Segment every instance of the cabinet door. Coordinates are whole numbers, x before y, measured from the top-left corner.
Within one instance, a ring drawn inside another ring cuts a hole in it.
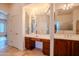
[[[54,55],[57,56],[68,56],[69,54],[69,42],[66,40],[55,39],[54,42]]]
[[[26,49],[30,49],[30,38],[27,38],[26,36],[25,41],[25,47]]]
[[[45,40],[44,38],[43,43],[43,52],[44,54],[49,56],[50,54],[50,40]]]
[[[72,41],[72,56],[79,56],[79,41]]]
[[[31,49],[34,49],[35,47],[35,41],[31,40],[30,45],[31,45]]]
[[[25,48],[27,49],[31,49],[35,48],[35,41],[30,40],[33,38],[30,38],[26,37],[25,40]]]

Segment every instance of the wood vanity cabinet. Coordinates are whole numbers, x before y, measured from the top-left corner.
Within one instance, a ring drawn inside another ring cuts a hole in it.
[[[71,40],[58,39],[55,39],[54,42],[54,56],[79,56],[79,41]]]
[[[70,55],[70,47],[69,49],[70,45],[69,41],[70,43],[70,41],[58,39],[55,39],[54,42],[54,55],[57,56],[66,56]]]
[[[79,56],[79,41],[72,41],[72,56]]]
[[[49,56],[50,54],[50,40],[45,39],[41,40],[43,41],[43,52],[44,54]]]
[[[49,39],[45,39],[35,38],[29,37],[25,37],[25,47],[26,49],[30,49],[31,50],[35,48],[35,41],[38,41],[43,42],[43,50],[42,50],[45,55],[50,55],[50,40]]]
[[[32,41],[31,38],[27,37],[25,37],[25,47],[26,49],[30,49],[31,50],[35,48],[35,41]]]
[[[72,40],[60,39],[54,39],[54,56],[79,56],[79,41]],[[25,37],[25,47],[26,49],[30,49],[31,50],[35,48],[35,41],[39,41],[43,42],[43,53],[46,55],[50,55],[50,40],[46,39],[39,39],[35,40],[35,38]]]

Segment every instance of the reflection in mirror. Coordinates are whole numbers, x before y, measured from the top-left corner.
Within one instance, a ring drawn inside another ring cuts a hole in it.
[[[60,8],[58,9],[56,8],[61,6],[59,5],[64,6],[64,4],[58,4],[58,7],[56,4],[55,17],[55,22],[56,32],[71,31],[73,31],[73,9],[72,8],[70,9],[66,9],[68,10],[64,9]]]
[[[36,33],[36,20],[33,16],[31,19],[31,31],[32,33]]]
[[[29,33],[29,16],[26,12],[25,14],[25,31],[28,35]]]
[[[50,28],[50,15],[49,14],[50,13],[49,10],[50,10],[49,7],[50,7],[50,4],[30,4],[30,5],[26,6],[25,10],[27,13],[26,15],[28,14],[29,16],[28,17],[26,16],[27,18],[26,18],[26,26],[27,28],[26,28],[26,32],[28,34],[28,32],[29,32],[29,34],[45,34],[45,35],[49,34],[49,28]],[[29,20],[27,21],[27,19]],[[29,31],[28,31],[29,28]],[[28,18],[29,17],[29,18]],[[28,23],[27,22],[28,22]],[[28,24],[29,23],[29,24]]]
[[[74,13],[73,11],[74,17],[74,30],[77,35],[79,35],[79,5],[74,7]]]
[[[50,22],[49,18],[50,19],[49,15],[43,14],[38,14],[40,15],[36,15],[36,16],[31,18],[31,33],[38,34],[49,34]]]
[[[56,32],[59,32],[60,30],[60,21],[58,20],[56,20],[55,25]]]
[[[49,15],[44,14],[41,14],[36,16],[37,18],[36,23],[37,21],[37,33],[40,34],[49,34],[49,32],[50,20],[48,19],[50,19]]]

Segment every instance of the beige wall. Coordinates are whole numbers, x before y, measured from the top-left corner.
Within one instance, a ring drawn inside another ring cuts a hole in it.
[[[9,5],[5,3],[6,4],[0,3],[0,10],[2,10],[8,13],[9,11]]]

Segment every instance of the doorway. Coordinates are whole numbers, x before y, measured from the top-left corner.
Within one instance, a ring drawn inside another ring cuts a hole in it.
[[[0,49],[2,49],[6,47],[7,45],[7,36],[6,27],[7,23],[6,16],[4,12],[0,11]]]

